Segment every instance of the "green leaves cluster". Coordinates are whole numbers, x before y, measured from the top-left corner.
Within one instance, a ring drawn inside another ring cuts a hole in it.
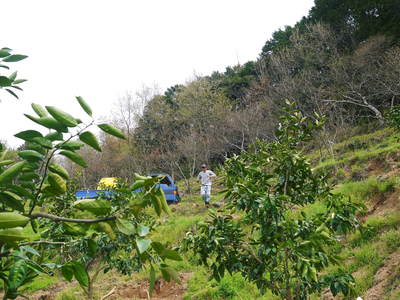
[[[17,79],[17,73],[16,71],[7,76],[0,73],[0,89],[4,89],[6,91],[14,97],[18,99],[18,97],[14,90],[18,90],[22,91],[22,89],[19,85],[27,80],[23,79]],[[9,68],[6,63],[11,63],[20,61],[28,57],[27,56],[18,54],[12,54],[12,50],[9,48],[0,48],[0,68],[4,69],[9,70]]]
[[[185,249],[193,251],[197,255],[199,263],[206,265],[212,270],[212,277],[218,280],[227,272],[231,273],[238,272],[264,292],[268,289],[283,299],[308,299],[309,295],[330,286],[334,295],[340,292],[346,295],[352,295],[354,280],[350,274],[341,273],[336,276],[325,276],[320,275],[327,266],[339,264],[339,258],[336,254],[333,246],[338,246],[339,237],[354,229],[359,225],[355,215],[361,207],[340,195],[333,194],[323,175],[315,173],[300,151],[301,146],[311,140],[313,132],[323,125],[323,120],[317,116],[314,121],[304,117],[288,103],[287,114],[281,118],[281,122],[276,133],[276,140],[269,143],[259,141],[252,150],[227,160],[224,167],[225,172],[226,198],[229,202],[228,211],[210,214],[210,219],[198,226],[197,230],[186,234]],[[322,214],[306,214],[302,208],[318,201],[322,202],[326,208]]]
[[[397,130],[400,130],[400,106],[396,106],[387,111],[386,112],[385,116],[387,121],[389,125]]]

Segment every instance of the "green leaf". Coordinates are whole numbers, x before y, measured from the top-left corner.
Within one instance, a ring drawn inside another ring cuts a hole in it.
[[[0,49],[0,58],[6,57],[10,55],[10,52],[9,51],[4,49]]]
[[[14,84],[18,84],[28,81],[25,79],[17,79],[19,80],[15,80],[14,83]]]
[[[63,141],[63,134],[60,132],[53,132],[48,134],[44,137],[48,140],[51,141]]]
[[[26,262],[27,267],[38,274],[47,274],[47,272],[38,264],[32,261],[28,260]],[[35,250],[32,248],[31,248],[31,249]]]
[[[48,177],[48,181],[53,190],[59,194],[61,194],[66,193],[67,189],[67,186],[65,180],[59,175],[55,173],[49,172]]]
[[[176,261],[180,261],[184,260],[182,258],[177,251],[172,250],[168,249],[164,249],[164,250],[160,256],[161,256],[168,259]]]
[[[24,181],[30,181],[36,179],[40,179],[40,177],[37,173],[33,172],[28,172],[23,174],[17,179]]]
[[[137,227],[137,232],[140,237],[144,237],[147,236],[150,230],[150,227],[139,224]]]
[[[38,144],[43,147],[48,149],[52,149],[52,142],[44,137],[36,137],[32,139],[32,141]]]
[[[4,298],[7,299],[14,299],[18,296],[18,292],[17,292],[20,286],[21,286],[26,282],[28,274],[28,270],[25,259],[19,259],[12,264],[9,270],[8,278],[7,283],[7,287],[6,294]]]
[[[145,180],[137,180],[131,185],[130,189],[133,191],[134,191],[141,188],[145,186],[146,184]]]
[[[87,225],[70,223],[63,223],[62,226],[63,230],[70,235],[77,236],[85,236],[88,228]]]
[[[0,64],[0,67],[3,68],[7,69],[7,70],[11,69],[7,66],[2,64]]]
[[[119,231],[127,235],[132,235],[136,234],[136,230],[134,225],[131,221],[124,219],[117,218],[116,223],[116,225]]]
[[[25,211],[24,210],[24,207],[22,199],[20,196],[12,192],[8,191],[2,191],[4,192],[0,192],[0,198],[1,202],[10,207],[21,212]]]
[[[177,251],[168,249],[164,247],[165,246],[158,242],[153,242],[152,245],[152,247],[160,257],[177,261],[182,261],[182,258]]]
[[[64,178],[64,179],[69,180],[69,175],[67,171],[61,166],[57,164],[50,164],[49,166],[49,170],[52,172],[57,174]]]
[[[90,107],[86,102],[81,96],[77,96],[76,98],[78,101],[83,110],[90,116],[92,116],[92,111]]]
[[[11,191],[18,195],[18,196],[23,197],[30,199],[32,198],[32,193],[25,189],[19,185],[8,185],[7,188]]]
[[[65,279],[69,282],[71,282],[73,278],[74,272],[74,270],[71,264],[67,263],[68,264],[64,264],[61,268],[61,272]]]
[[[84,145],[83,143],[76,141],[70,141],[66,142],[63,142],[55,146],[58,148],[63,149],[70,150],[72,151],[81,149]]]
[[[19,227],[15,227],[17,228],[13,228],[1,229],[0,232],[0,241],[4,242],[7,244],[14,244],[15,242],[24,240],[28,238],[29,237],[24,235],[23,228]]]
[[[9,77],[8,76],[9,80],[11,80],[11,82],[14,82],[15,78],[16,80],[17,75],[17,71],[13,72]]]
[[[97,252],[99,247],[98,246],[96,242],[93,240],[91,239],[86,242],[88,242],[88,246],[89,254],[92,258],[93,257],[95,256]]]
[[[151,244],[153,249],[155,250],[157,254],[161,255],[165,249],[165,247],[159,242],[152,242],[152,244]]]
[[[18,99],[19,99],[18,95],[16,94],[14,94],[16,93],[11,90],[6,88],[5,90],[13,96]]]
[[[12,88],[16,89],[22,91],[24,90],[18,86],[14,85],[15,83],[14,81],[12,86],[9,87]]]
[[[17,54],[13,55],[7,57],[2,60],[5,62],[17,62],[22,60],[28,57],[29,56],[24,55]]]
[[[14,160],[2,160],[4,161],[0,161],[0,167],[1,167],[14,163]]]
[[[74,276],[81,286],[88,287],[89,283],[89,276],[87,272],[83,263],[77,262],[73,262],[73,266]]]
[[[20,162],[16,163],[11,166],[2,173],[0,175],[0,184],[7,183],[5,182],[9,182],[16,177],[17,177],[22,169],[26,164],[25,160]]]
[[[70,159],[70,160],[83,167],[87,167],[87,163],[85,162],[81,156],[71,151],[65,150],[63,152],[62,150],[59,154],[64,156]]]
[[[111,135],[122,139],[126,139],[126,138],[122,131],[116,128],[112,125],[108,124],[99,124],[98,127],[103,131]]]
[[[47,111],[59,122],[64,125],[68,127],[73,127],[77,126],[77,124],[76,119],[69,114],[58,109],[54,107],[50,106],[46,106]]]
[[[83,142],[90,146],[96,150],[100,152],[102,151],[99,143],[96,137],[92,132],[88,131],[87,131],[85,132],[84,132],[79,135],[79,139]]]
[[[95,226],[96,230],[103,232],[105,232],[111,240],[115,240],[117,237],[113,229],[109,223],[105,222],[100,222],[102,223],[97,223]]]
[[[88,211],[92,213],[97,216],[98,215],[104,215],[108,214],[111,210],[111,205],[109,201],[108,200],[100,199],[81,199],[83,200],[78,200],[73,203],[73,207],[84,211]]]
[[[168,281],[169,281],[172,279],[178,283],[180,283],[181,282],[178,274],[175,269],[171,268],[173,267],[165,266],[167,267],[161,267],[161,269],[160,269],[164,279]]]
[[[165,195],[162,189],[160,187],[156,189],[155,196],[156,197],[158,198],[158,202],[160,203],[161,208],[166,214],[170,214],[170,210],[167,202],[166,199]]]
[[[24,159],[28,161],[32,161],[35,162],[43,160],[43,156],[39,153],[33,150],[26,150],[18,152],[18,156],[19,156]]]
[[[58,121],[51,117],[46,117],[36,118],[27,114],[24,114],[26,117],[38,124],[47,128],[52,129],[53,129],[59,132],[63,132],[67,133],[68,132],[68,128],[62,124],[58,122]]]
[[[0,87],[4,87],[11,86],[12,82],[9,78],[4,76],[0,76]]]
[[[16,137],[26,141],[32,141],[33,138],[38,137],[43,137],[41,133],[35,130],[27,130],[18,133],[14,135]]]
[[[149,247],[151,243],[151,240],[147,239],[136,239],[136,244],[138,248],[140,254],[144,253]]]
[[[47,111],[40,105],[38,104],[32,103],[31,106],[32,108],[39,117],[47,117],[48,115]]]
[[[0,229],[9,228],[19,227],[23,227],[29,222],[30,218],[21,215],[13,212],[0,212]]]
[[[46,149],[40,145],[35,143],[36,142],[30,142],[26,145],[26,149],[29,150],[33,150],[37,152],[38,152],[44,156],[46,155]]]
[[[24,246],[20,246],[20,249],[25,251],[26,252],[30,253],[37,256],[41,256],[39,252],[33,248],[27,245],[22,245]]]

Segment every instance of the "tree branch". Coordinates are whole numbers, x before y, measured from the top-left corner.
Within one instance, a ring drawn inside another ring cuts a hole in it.
[[[52,220],[57,222],[61,222],[80,223],[96,223],[115,220],[116,218],[115,216],[107,217],[99,219],[82,219],[66,218],[50,214],[44,213],[38,212],[40,213],[36,213],[26,216],[32,219],[40,218],[44,218]]]
[[[64,242],[60,242],[44,241],[40,240],[38,241],[33,241],[20,243],[19,246],[28,245],[38,244],[42,244],[59,245],[63,245],[67,244]]]

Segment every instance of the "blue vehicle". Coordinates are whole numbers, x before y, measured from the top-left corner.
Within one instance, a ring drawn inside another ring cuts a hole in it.
[[[157,186],[161,187],[165,195],[168,204],[177,203],[181,200],[178,190],[178,188],[175,184],[173,179],[170,175],[166,174],[151,174],[147,176],[151,176],[149,177],[165,176]],[[105,196],[105,197],[113,195],[113,190],[109,190],[99,189],[103,185],[107,185],[112,187],[116,180],[115,178],[103,178],[100,183],[98,189],[94,190],[80,190],[75,193],[76,199],[93,199],[97,198],[101,194]],[[137,190],[138,193],[140,190]]]

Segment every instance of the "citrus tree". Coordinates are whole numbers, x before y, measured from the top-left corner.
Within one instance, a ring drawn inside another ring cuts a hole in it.
[[[176,272],[167,264],[167,260],[181,260],[179,254],[148,237],[155,225],[154,218],[147,214],[149,206],[153,207],[156,217],[170,212],[163,192],[157,185],[162,178],[142,176],[135,174],[136,181],[131,185],[121,184],[110,195],[92,199],[77,200],[71,187],[69,174],[59,162],[66,159],[85,168],[87,164],[78,151],[85,145],[101,152],[101,145],[95,135],[89,129],[94,126],[106,133],[121,139],[126,138],[120,130],[109,124],[96,124],[92,116],[92,110],[82,97],[76,97],[76,102],[87,116],[85,122],[53,106],[43,107],[37,104],[31,104],[35,115],[24,115],[44,129],[41,131],[29,129],[14,135],[24,141],[24,150],[18,151],[16,160],[6,159],[7,148],[0,144],[0,277],[4,284],[4,299],[14,299],[20,294],[23,287],[41,273],[53,274],[58,269],[67,281],[76,279],[89,299],[94,297],[93,284],[99,272],[115,269],[125,274],[142,269],[145,265],[149,265],[150,273],[150,293],[154,286],[156,271],[160,270],[164,278],[179,280]]]
[[[340,245],[341,237],[359,225],[355,215],[361,206],[338,194],[333,194],[324,176],[315,172],[301,152],[301,146],[311,140],[313,131],[321,127],[323,122],[318,116],[314,122],[304,117],[300,111],[294,110],[289,105],[286,115],[282,117],[273,142],[258,142],[252,150],[227,160],[224,166],[226,191],[227,209],[218,212],[212,211],[208,220],[186,235],[184,249],[195,254],[199,263],[209,267],[212,271],[212,277],[219,281],[226,273],[239,273],[250,282],[254,283],[263,294],[267,289],[282,299],[308,299],[309,295],[329,287],[334,295],[341,293],[348,296],[353,293],[354,278],[340,269],[333,273],[328,274],[324,272],[327,266],[340,263],[335,251]],[[317,202],[322,202],[324,210],[312,213],[312,205]]]

